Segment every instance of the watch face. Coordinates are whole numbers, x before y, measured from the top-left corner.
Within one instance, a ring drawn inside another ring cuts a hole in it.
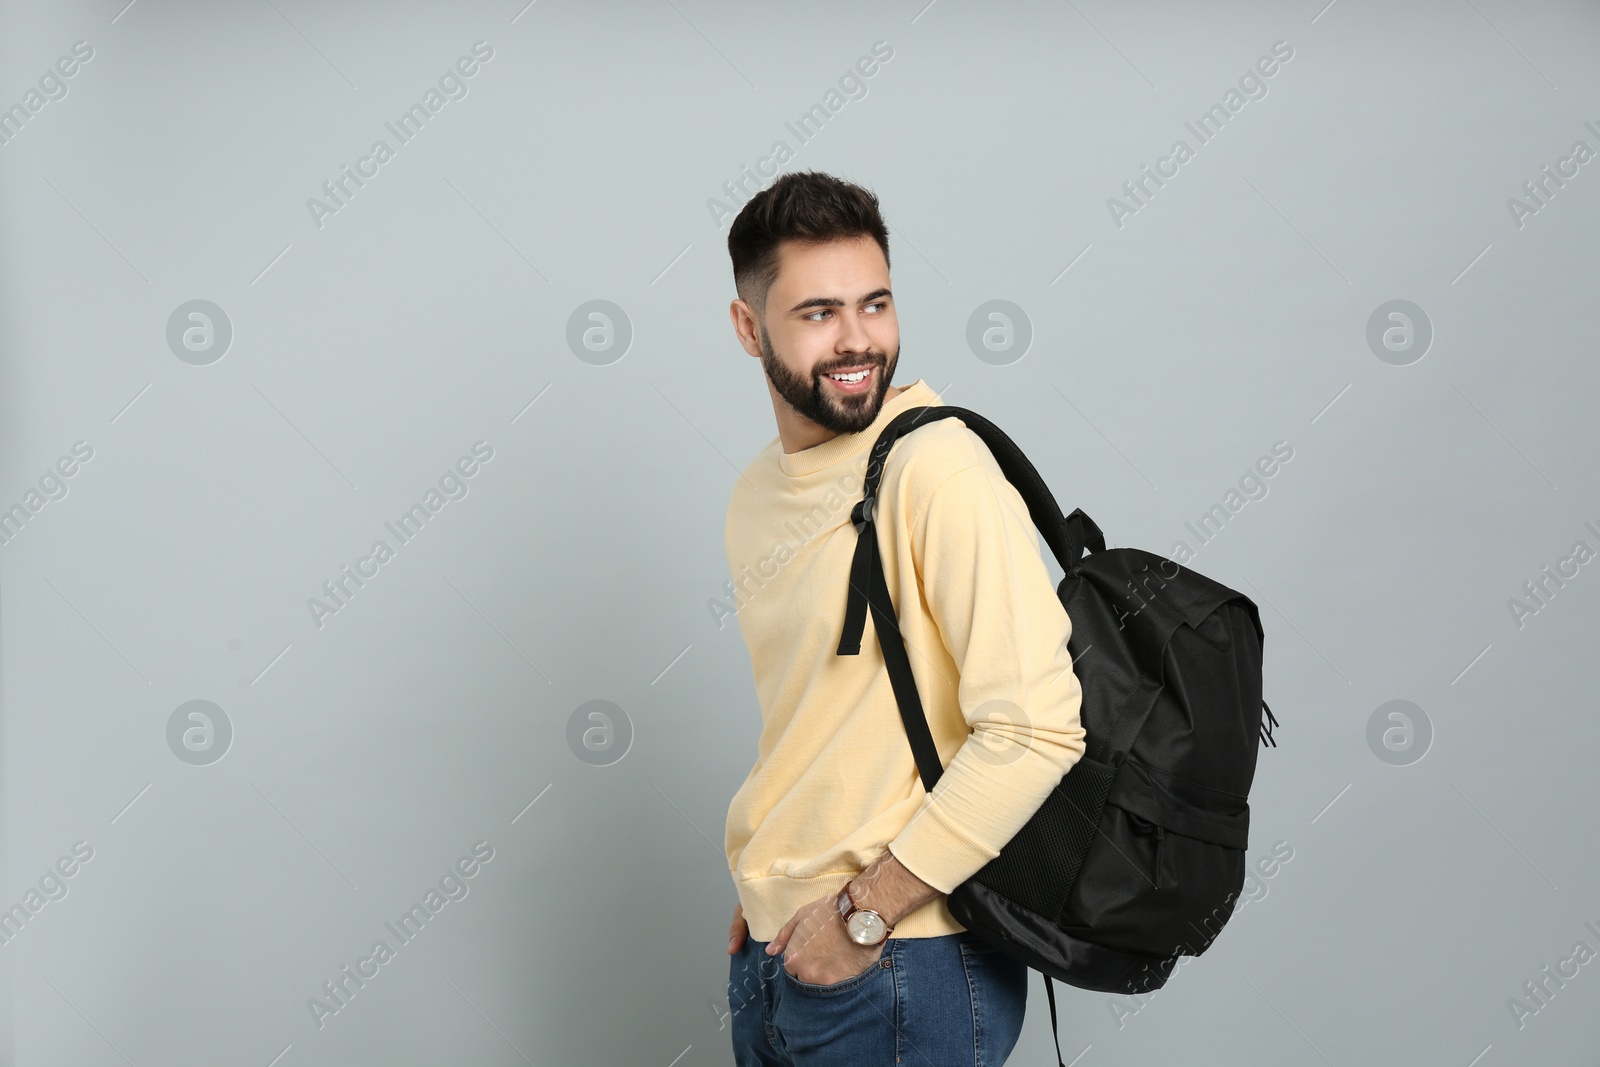
[[[852,939],[862,945],[878,944],[886,935],[886,926],[882,919],[874,912],[867,910],[858,910],[848,920],[848,931]]]

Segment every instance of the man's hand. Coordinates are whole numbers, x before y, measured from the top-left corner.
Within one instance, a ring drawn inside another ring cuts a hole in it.
[[[880,960],[888,944],[887,938],[876,946],[862,946],[850,939],[836,904],[837,893],[831,893],[809,904],[802,906],[766,947],[768,955],[785,952],[783,966],[796,979],[813,984],[830,985],[862,973]]]
[[[784,962],[793,960],[801,966],[788,972],[800,981],[828,985],[862,973],[883,957],[888,939],[875,946],[862,946],[850,939],[837,906],[838,893],[833,893],[801,907],[765,948],[768,955],[786,952]],[[859,907],[875,909],[891,927],[941,893],[910,872],[887,847],[863,872],[850,882],[852,897]],[[736,910],[728,948],[731,955],[741,947],[749,931],[740,905]]]

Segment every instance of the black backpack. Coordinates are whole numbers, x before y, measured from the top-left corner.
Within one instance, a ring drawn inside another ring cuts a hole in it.
[[[981,438],[1029,508],[1030,516],[1065,573],[1057,592],[1073,626],[1068,646],[1083,691],[1080,719],[1086,733],[1086,751],[998,856],[948,895],[948,908],[963,927],[1045,975],[1054,1032],[1056,1009],[1052,980],[1093,991],[1135,994],[1161,988],[1181,955],[1201,955],[1231,915],[1245,876],[1250,791],[1259,743],[1277,746],[1262,716],[1278,725],[1262,698],[1262,627],[1251,599],[1175,562],[1135,548],[1106,549],[1102,532],[1080,508],[1066,518],[1032,463],[1001,430],[969,409],[925,405],[899,414],[881,431],[868,460],[863,497],[850,514],[858,533],[838,655],[859,654],[868,606],[924,788],[931,792],[943,771],[922,707],[881,565],[873,508],[889,450],[901,435],[938,419],[957,417]]]

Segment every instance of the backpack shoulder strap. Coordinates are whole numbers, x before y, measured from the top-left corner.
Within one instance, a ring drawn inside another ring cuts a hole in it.
[[[1057,503],[1034,466],[1007,435],[984,417],[962,407],[925,405],[901,412],[881,432],[868,459],[862,500],[853,507],[850,517],[859,535],[849,577],[844,624],[837,655],[859,655],[867,614],[870,608],[892,685],[924,786],[930,793],[943,771],[925,716],[883,572],[876,527],[874,505],[889,452],[898,438],[923,424],[955,416],[983,439],[1008,479],[1027,503],[1030,515],[1066,573],[1074,572],[1086,546],[1094,551],[1104,551],[1104,539],[1098,527],[1079,509],[1064,519]]]

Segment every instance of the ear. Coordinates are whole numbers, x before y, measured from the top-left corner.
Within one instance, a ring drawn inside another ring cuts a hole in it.
[[[730,304],[730,318],[739,342],[749,356],[760,359],[762,355],[759,340],[759,321],[750,306],[743,299],[735,299]]]

